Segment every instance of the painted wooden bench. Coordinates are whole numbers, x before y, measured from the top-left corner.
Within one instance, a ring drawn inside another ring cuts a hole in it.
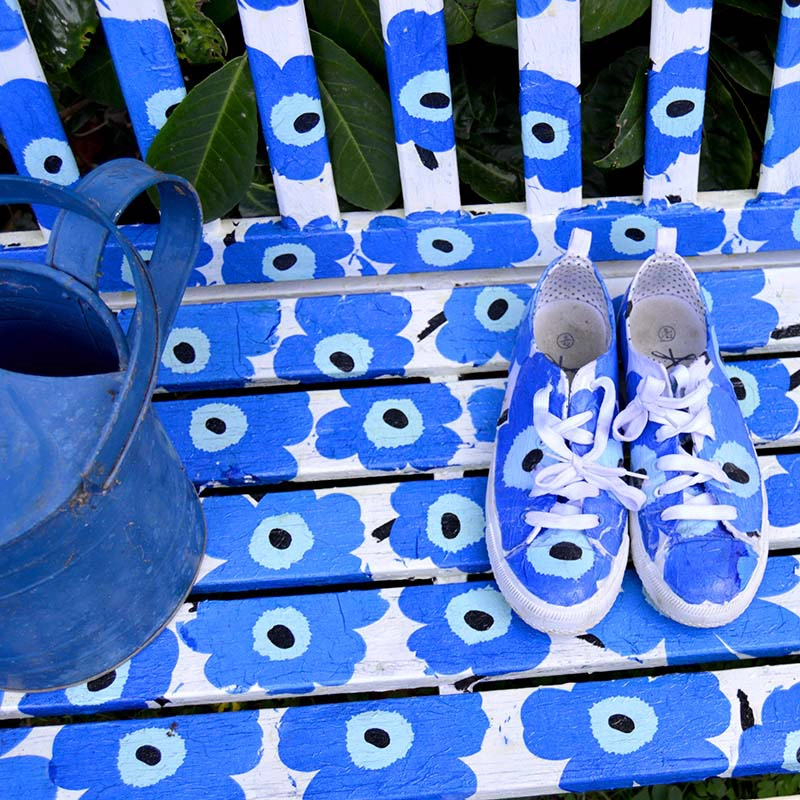
[[[760,192],[696,193],[711,0],[654,0],[643,197],[581,201],[578,2],[573,0],[518,0],[521,111],[525,133],[526,204],[460,207],[441,0],[381,0],[405,211],[339,214],[321,116],[319,134],[307,148],[272,120],[279,103],[298,96],[308,131],[319,106],[302,1],[252,0],[239,6],[282,214],[282,220],[223,220],[207,225],[197,266],[162,362],[156,408],[203,497],[209,532],[206,558],[193,594],[166,630],[130,662],[89,684],[44,694],[0,694],[0,797],[74,798],[508,797],[800,769],[800,605],[800,449],[800,130],[795,122],[800,58],[800,19],[794,2],[784,2]],[[519,321],[541,266],[561,251],[575,225],[593,231],[592,251],[617,298],[662,224],[677,227],[679,248],[700,272],[739,397],[758,445],[769,497],[771,557],[759,596],[741,620],[715,631],[690,630],[664,619],[648,605],[632,572],[610,616],[583,637],[551,637],[535,632],[511,613],[492,582],[483,538],[485,485],[507,362]],[[70,184],[78,174],[31,43],[16,21],[16,0],[0,0],[0,92],[0,128],[21,172]],[[161,0],[96,0],[142,153],[184,89]],[[125,318],[132,302],[125,263],[109,249],[103,279],[108,301]],[[42,235],[4,234],[1,246],[40,258]],[[145,254],[155,238],[152,226],[132,226],[126,232]],[[144,24],[152,48],[129,47]],[[390,442],[385,413],[402,412]]]

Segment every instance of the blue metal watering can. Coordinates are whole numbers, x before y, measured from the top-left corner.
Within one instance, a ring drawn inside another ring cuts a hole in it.
[[[183,179],[161,175],[137,160],[110,161],[80,181],[73,190],[21,177],[0,177],[0,203],[31,203],[63,208],[52,231],[45,264],[8,260],[0,250],[0,688],[37,691],[85,681],[111,670],[140,649],[162,629],[187,594],[198,569],[205,543],[205,525],[199,501],[178,457],[150,406],[160,357],[200,244],[201,211],[194,189]],[[107,238],[111,237],[130,264],[138,303],[126,336],[97,293],[97,278]],[[133,198],[150,187],[158,187],[162,220],[149,268],[119,232],[114,221]]]

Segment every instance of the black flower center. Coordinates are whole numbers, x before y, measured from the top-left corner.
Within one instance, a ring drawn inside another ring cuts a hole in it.
[[[179,103],[175,103],[171,105],[165,110],[165,118],[168,119],[179,105]]]
[[[420,105],[426,108],[437,109],[443,109],[448,107],[450,103],[450,98],[446,94],[439,92],[428,92],[420,97]]]
[[[290,533],[284,529],[280,528],[272,528],[268,536],[270,543],[275,549],[282,550],[289,548],[292,542],[292,537]]]
[[[441,528],[442,534],[446,539],[451,540],[457,537],[461,529],[461,525],[458,516],[450,512],[445,512],[441,518]]]
[[[46,172],[53,175],[58,173],[61,169],[63,161],[59,156],[51,155],[44,160],[44,168]]]
[[[494,619],[490,613],[478,610],[470,610],[464,614],[464,620],[468,626],[477,631],[485,631],[491,628],[494,623]]]
[[[190,364],[194,362],[196,358],[196,353],[194,347],[187,342],[180,342],[173,347],[173,353],[177,360],[184,364]]]
[[[342,351],[336,351],[329,356],[330,362],[338,369],[343,372],[349,373],[354,369],[355,365],[354,359],[349,354]]]
[[[290,629],[282,624],[279,624],[272,627],[267,633],[267,637],[272,644],[281,649],[290,649],[295,643],[295,637]]]
[[[385,411],[382,418],[387,425],[397,429],[402,429],[408,426],[409,421],[406,415],[400,409],[392,408]]]
[[[87,683],[87,689],[91,692],[97,692],[107,688],[108,687],[113,684],[116,678],[116,671],[113,670],[92,680]]]
[[[627,734],[632,733],[635,729],[635,723],[631,718],[623,714],[613,714],[608,719],[608,725],[613,729]]]
[[[747,393],[746,388],[744,382],[738,377],[734,377],[730,379],[735,392],[736,398],[740,401],[746,399]]]
[[[645,233],[639,228],[632,227],[625,230],[625,236],[633,241],[640,242],[645,239]]]
[[[160,762],[162,757],[159,749],[151,745],[142,745],[135,751],[135,757],[141,762],[149,766],[155,766]]]
[[[558,560],[571,561],[579,560],[582,556],[583,551],[579,546],[571,542],[559,542],[551,547],[549,551],[550,556]]]
[[[319,123],[320,119],[319,113],[311,112],[307,112],[298,116],[295,120],[293,124],[295,131],[302,134],[311,130]]]
[[[213,433],[220,435],[224,434],[227,428],[226,423],[221,419],[217,417],[212,417],[205,421],[205,425],[206,429]]]
[[[542,459],[543,457],[543,451],[537,447],[527,453],[522,462],[522,469],[526,472],[531,472]]]
[[[391,740],[389,734],[384,729],[378,728],[370,728],[364,732],[364,740],[375,747],[384,749],[389,746]]]
[[[487,311],[487,315],[491,320],[496,321],[503,317],[508,309],[508,303],[505,299],[499,298],[491,303]]]
[[[297,263],[297,256],[292,253],[286,253],[276,256],[273,260],[273,266],[280,271],[285,271],[289,269]]]
[[[695,105],[693,101],[683,99],[685,100],[675,100],[668,104],[666,111],[667,116],[671,118],[676,118],[684,116],[694,111]]]
[[[555,132],[552,126],[543,122],[535,124],[532,128],[532,133],[535,138],[544,144],[548,144],[553,142],[555,138]]]
[[[432,247],[444,253],[450,253],[454,250],[454,245],[449,241],[442,239],[435,239],[432,243]]]
[[[746,484],[750,479],[748,474],[745,470],[730,462],[726,462],[722,468],[726,475],[733,481],[740,484]]]

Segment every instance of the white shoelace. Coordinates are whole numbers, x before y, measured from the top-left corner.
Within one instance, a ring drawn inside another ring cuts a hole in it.
[[[639,382],[635,398],[617,416],[613,423],[614,437],[621,441],[633,441],[639,437],[650,420],[659,424],[655,439],[659,442],[684,434],[690,435],[696,451],[700,449],[704,438],[715,439],[715,434],[708,405],[708,397],[713,385],[704,370],[702,362],[698,358],[689,368],[681,364],[672,370],[671,375],[674,382],[674,392],[666,381],[650,375]],[[725,486],[731,485],[729,478],[717,463],[686,453],[661,456],[654,463],[660,471],[681,473],[654,489],[654,497],[680,492],[714,479]],[[706,491],[685,496],[682,503],[677,503],[664,510],[661,515],[662,520],[689,520],[730,521],[736,519],[737,511],[733,505],[717,504]]]
[[[595,514],[582,513],[582,501],[586,498],[599,496],[601,490],[607,491],[629,510],[638,510],[645,501],[645,493],[622,480],[626,476],[641,478],[640,474],[628,472],[621,467],[613,467],[598,463],[608,443],[616,399],[616,387],[609,377],[598,377],[590,385],[590,389],[603,388],[603,399],[598,413],[594,434],[585,427],[595,414],[589,410],[562,419],[549,412],[550,386],[540,389],[534,396],[534,426],[549,454],[558,461],[536,472],[531,496],[558,495],[567,500],[555,502],[550,511],[531,511],[526,514],[526,523],[535,528],[523,544],[528,545],[542,529],[549,528],[572,530],[588,530],[599,525],[599,517]],[[578,455],[570,449],[568,442],[592,447],[583,455]]]

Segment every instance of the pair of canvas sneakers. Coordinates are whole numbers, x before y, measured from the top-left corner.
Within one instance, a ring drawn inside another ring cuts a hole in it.
[[[628,290],[620,310],[619,331],[627,404],[618,411],[618,355],[613,306],[601,277],[588,258],[590,233],[574,230],[567,253],[552,263],[541,277],[519,333],[498,428],[487,499],[487,544],[495,578],[511,606],[530,625],[547,633],[576,634],[593,627],[608,613],[621,587],[630,548],[646,594],[662,613],[681,623],[699,628],[727,625],[747,608],[760,584],[766,563],[765,502],[756,455],[731,382],[724,372],[711,320],[697,278],[675,249],[676,230],[659,229],[655,254],[642,264]],[[625,467],[624,443],[628,446],[629,468]]]

